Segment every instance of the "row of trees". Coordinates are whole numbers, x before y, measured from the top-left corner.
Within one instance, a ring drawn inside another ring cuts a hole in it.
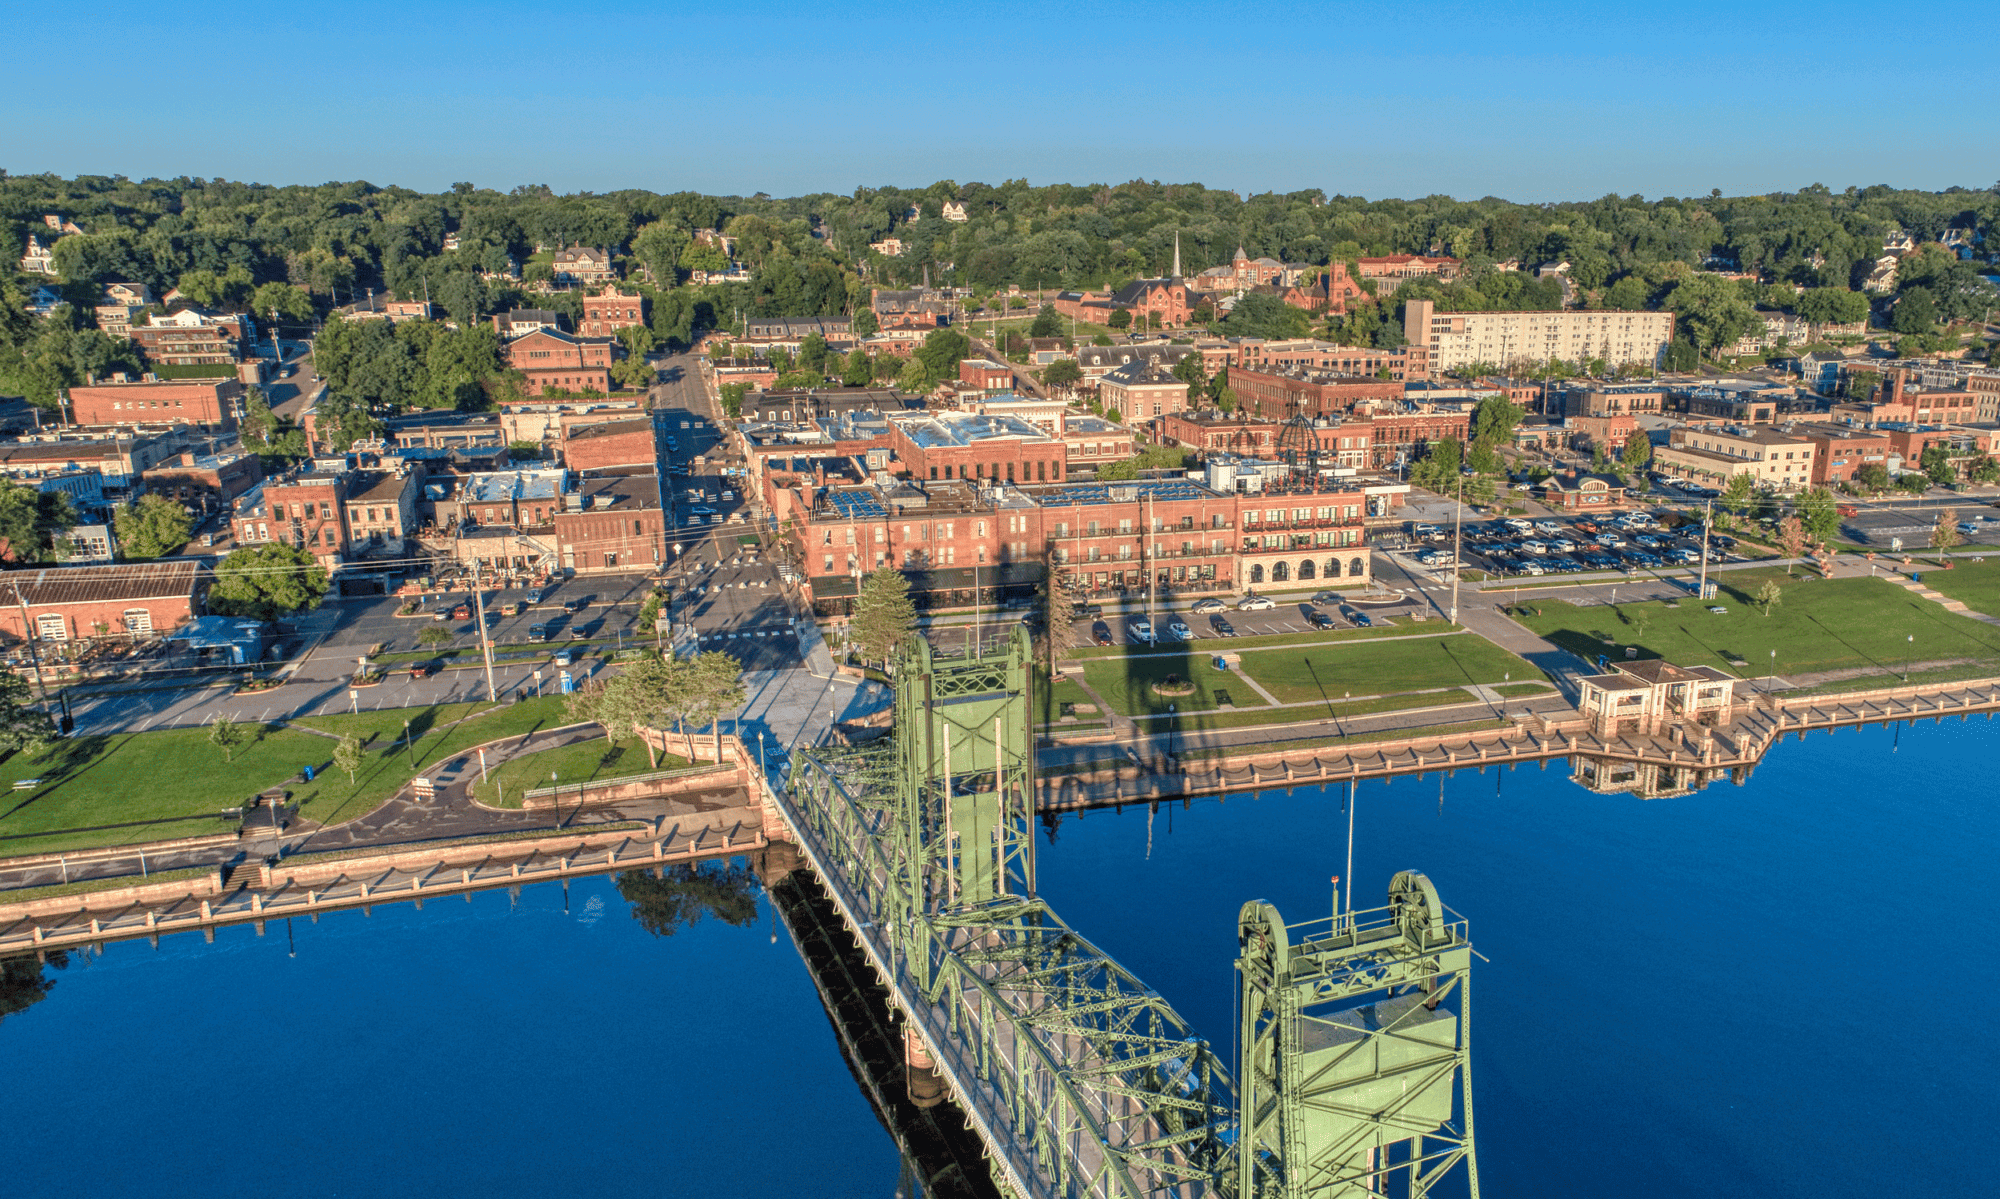
[[[596,721],[615,736],[626,735],[645,739],[651,765],[658,768],[658,747],[644,737],[645,730],[681,729],[687,739],[688,759],[695,758],[694,732],[744,703],[745,694],[739,661],[723,651],[710,651],[684,658],[643,649],[623,663],[620,671],[606,682],[592,684],[572,694],[566,705],[572,721]]]

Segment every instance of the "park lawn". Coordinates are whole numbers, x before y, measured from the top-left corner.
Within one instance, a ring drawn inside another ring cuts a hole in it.
[[[1307,652],[1264,651],[1244,655],[1242,668],[1283,703],[1331,702],[1350,693],[1383,694],[1484,683],[1498,683],[1511,674],[1528,681],[1542,677],[1538,667],[1480,637],[1468,634],[1443,637],[1421,637],[1328,646]]]
[[[2000,615],[2000,556],[1981,563],[1971,563],[1959,558],[1952,569],[1922,570],[1924,585],[1966,604],[1968,608],[1990,615]]]
[[[1154,649],[1132,644],[1108,647],[1096,646],[1076,647],[1065,655],[1072,659],[1115,658],[1130,654],[1175,653],[1186,647],[1191,652],[1212,655],[1249,649],[1298,645],[1313,645],[1372,639],[1435,635],[1458,631],[1460,626],[1437,620],[1334,629],[1230,638],[1204,636],[1188,642],[1161,640]],[[1167,618],[1154,623],[1163,627]]]
[[[1095,706],[1096,702],[1074,679],[1059,674],[1052,686],[1045,670],[1037,666],[1036,695],[1041,707],[1040,723],[1050,724],[1060,720],[1062,713],[1061,705],[1065,703]]]
[[[600,739],[540,751],[502,763],[490,771],[486,782],[473,782],[472,793],[481,802],[495,807],[520,808],[526,791],[551,785],[550,774],[555,773],[557,784],[566,785],[683,768],[690,764],[687,758],[673,753],[660,754],[658,766],[653,765],[644,744],[635,738],[627,737],[614,740]]]
[[[0,856],[86,848],[236,831],[235,809],[298,772],[303,763],[327,761],[333,743],[304,732],[244,725],[258,739],[237,748],[229,761],[209,739],[209,729],[170,729],[140,733],[79,736],[60,741],[35,755],[13,754],[0,764],[0,783],[40,777],[43,786],[0,795]]]
[[[1495,693],[1504,698],[1532,695],[1548,694],[1553,688],[1548,684],[1536,682],[1495,685],[1492,689]]]
[[[1187,732],[1315,721],[1334,717],[1345,718],[1388,712],[1457,705],[1472,702],[1476,698],[1463,688],[1368,696],[1357,699],[1279,708],[1266,706],[1242,710],[1196,712],[1173,716],[1137,717],[1141,731],[1164,732],[1170,727]]]
[[[1860,578],[1829,580],[1789,576],[1781,569],[1731,572],[1713,579],[1720,585],[1715,603],[1729,611],[1712,615],[1707,604],[1689,598],[1672,609],[1659,602],[1578,608],[1561,601],[1538,602],[1539,615],[1517,616],[1520,622],[1559,645],[1595,660],[1600,653],[1623,659],[1625,646],[1637,646],[1640,657],[1660,657],[1681,666],[1710,665],[1748,678],[1765,674],[1774,669],[1780,674],[1859,668],[1887,674],[1909,661],[1954,658],[2000,661],[2000,629],[1954,614],[1885,580]],[[1752,599],[1766,580],[1776,580],[1782,588],[1782,599],[1767,617]]]
[[[294,785],[293,796],[303,816],[326,825],[355,819],[379,807],[421,769],[456,758],[472,746],[570,724],[561,696],[549,696],[507,704],[462,703],[304,718],[293,723],[340,736],[354,735],[364,743],[364,764],[353,780],[330,766],[334,740],[314,738],[320,749],[315,762],[318,778]],[[414,748],[403,743],[404,719],[409,719]]]
[[[1266,703],[1253,689],[1230,673],[1216,670],[1211,657],[1194,653],[1092,661],[1085,665],[1084,680],[1115,710],[1127,716],[1166,714],[1170,707],[1181,713],[1212,710],[1221,706],[1215,692],[1225,691],[1236,708],[1263,707]],[[1193,683],[1196,690],[1187,695],[1161,696],[1152,691],[1150,685],[1172,674]]]

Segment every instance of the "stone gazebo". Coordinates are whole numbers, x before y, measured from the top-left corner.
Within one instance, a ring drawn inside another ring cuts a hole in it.
[[[1670,723],[1685,723],[1713,727],[1729,726],[1736,714],[1735,677],[1710,666],[1680,667],[1658,659],[1611,663],[1611,672],[1579,678],[1579,711],[1590,720],[1593,732],[1607,739],[1621,734],[1660,735]]]

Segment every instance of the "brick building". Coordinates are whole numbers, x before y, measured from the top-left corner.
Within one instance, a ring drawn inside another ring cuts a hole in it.
[[[605,337],[614,335],[618,329],[643,326],[645,322],[644,301],[642,296],[635,294],[629,295],[613,289],[597,295],[582,298],[582,318],[579,324],[579,333],[591,337]]]
[[[1479,363],[1502,368],[1559,361],[1577,364],[1599,358],[1610,366],[1656,367],[1674,332],[1674,314],[1667,312],[1587,310],[1466,312],[1440,313],[1431,300],[1412,300],[1404,305],[1405,341],[1411,347],[1429,347],[1429,369],[1448,372]]]
[[[988,391],[1006,390],[1013,388],[1014,378],[1012,368],[1008,364],[982,358],[965,358],[959,364],[958,378],[961,383],[976,389]]]
[[[494,327],[504,342],[540,330],[562,331],[562,315],[552,310],[534,309],[515,309],[507,313],[494,315],[491,319]]]
[[[563,464],[573,472],[626,467],[654,468],[658,461],[658,450],[651,416],[641,416],[636,418],[579,424],[565,430],[562,444]]]
[[[1228,264],[1203,270],[1187,282],[1188,286],[1198,292],[1244,291],[1258,286],[1275,284],[1284,280],[1288,272],[1284,264],[1275,258],[1266,257],[1250,258],[1243,247],[1239,246]]]
[[[1887,434],[1879,430],[1832,424],[1813,424],[1800,427],[1800,432],[1815,443],[1811,480],[1814,486],[1835,485],[1853,480],[1857,471],[1865,465],[1875,465],[1887,470],[1889,458],[1895,451]]]
[[[871,307],[881,328],[928,330],[944,325],[948,321],[949,305],[942,293],[922,289],[894,290],[877,288],[871,292]]]
[[[584,401],[550,401],[503,404],[500,408],[501,431],[506,443],[559,441],[567,428],[603,422],[629,419],[641,412],[641,401],[634,399],[604,399]]]
[[[235,364],[243,358],[244,347],[254,336],[254,329],[247,317],[210,315],[190,307],[166,315],[150,314],[143,325],[129,325],[129,337],[139,345],[148,362],[170,366]]]
[[[1300,411],[1309,416],[1330,416],[1346,412],[1362,401],[1401,401],[1405,390],[1400,383],[1299,367],[1232,368],[1228,381],[1245,413],[1271,420],[1283,420]]]
[[[1122,366],[1105,374],[1099,384],[1099,400],[1104,409],[1117,411],[1128,421],[1136,423],[1148,421],[1186,409],[1188,384],[1176,376],[1169,367],[1141,361]]]
[[[223,510],[263,479],[260,457],[247,453],[204,455],[184,451],[178,458],[147,469],[141,475],[146,492],[176,501],[198,512]]]
[[[1184,280],[1176,278],[1136,280],[1111,295],[1110,302],[1113,307],[1130,310],[1135,327],[1177,328],[1187,325],[1192,319],[1193,309],[1201,298],[1191,291]]]
[[[1063,481],[1066,455],[1062,443],[1028,422],[1015,417],[951,412],[891,416],[889,444],[900,469],[916,480],[980,479],[1024,483]]]
[[[1435,277],[1446,283],[1456,279],[1462,267],[1461,260],[1449,257],[1400,254],[1359,258],[1356,264],[1360,278],[1375,281],[1377,295],[1383,297],[1392,296],[1404,280],[1420,277]]]
[[[1173,367],[1198,350],[1191,346],[1158,343],[1108,346],[1078,346],[1076,356],[1084,387],[1094,387],[1111,371],[1136,363]]]
[[[79,386],[68,389],[72,416],[76,424],[97,426],[182,423],[227,430],[236,428],[246,390],[243,384],[233,379],[204,379],[161,382],[114,383]]]
[[[572,247],[556,250],[552,260],[552,277],[555,284],[567,286],[585,286],[610,283],[615,277],[611,256],[607,250],[597,247]]]
[[[555,538],[563,568],[583,574],[657,569],[665,559],[665,520],[660,505],[659,480],[654,474],[589,476],[579,482],[577,490],[565,496],[563,509],[554,516]]]
[[[236,542],[240,547],[276,541],[309,551],[322,566],[332,572],[343,561],[349,542],[345,518],[349,476],[307,468],[269,479],[238,498],[232,523]]]
[[[67,438],[50,441],[0,442],[0,473],[16,476],[61,474],[77,471],[94,471],[101,475],[106,491],[121,492],[138,484],[145,472],[176,457],[185,441],[182,435],[175,433],[97,438]]]
[[[194,617],[201,576],[199,564],[189,559],[160,562],[24,569],[0,575],[0,627],[0,638],[18,642],[30,636],[43,641],[62,641],[108,634],[143,636],[171,631]]]
[[[421,470],[357,471],[347,478],[344,519],[347,536],[347,554],[350,559],[373,557],[401,557],[420,526],[419,502],[424,474]]]
[[[609,370],[614,360],[614,341],[610,338],[583,338],[548,329],[537,329],[505,343],[504,352],[509,367],[524,372],[526,394],[538,395],[554,388],[572,392],[586,389],[607,392],[611,389]]]

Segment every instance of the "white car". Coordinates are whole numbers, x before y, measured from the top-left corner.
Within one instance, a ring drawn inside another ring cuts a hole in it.
[[[1175,640],[1186,641],[1191,640],[1192,634],[1189,626],[1177,619],[1168,625],[1168,635]]]
[[[1519,518],[1510,518],[1503,522],[1506,527],[1520,533],[1526,533],[1532,530],[1533,526],[1529,521]]]
[[[1556,534],[1560,533],[1562,526],[1554,520],[1544,519],[1535,521],[1533,527],[1538,531],[1545,534]]]
[[[1152,644],[1156,642],[1157,636],[1150,622],[1142,620],[1132,623],[1128,628],[1128,633],[1131,639],[1136,643]]]
[[[1191,610],[1194,614],[1201,615],[1218,614],[1227,610],[1227,605],[1220,599],[1211,598],[1199,601],[1192,606]]]
[[[1276,602],[1267,597],[1251,595],[1243,598],[1237,605],[1238,610],[1245,611],[1268,610],[1276,607]]]
[[[1538,540],[1528,540],[1521,543],[1521,549],[1531,554],[1542,555],[1548,553],[1548,544]]]

